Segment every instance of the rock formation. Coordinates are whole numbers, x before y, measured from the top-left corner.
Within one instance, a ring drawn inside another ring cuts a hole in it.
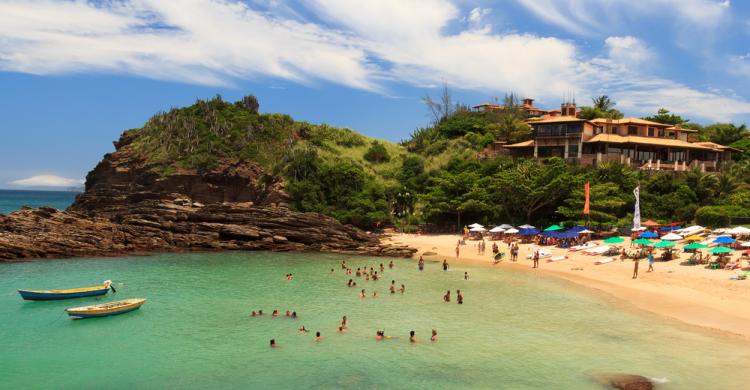
[[[165,174],[148,165],[129,145],[133,140],[131,134],[127,132],[115,143],[116,151],[107,155],[87,176],[85,192],[78,196],[73,205],[65,212],[45,207],[34,209],[28,208],[0,217],[0,260],[86,256],[113,256],[131,253],[202,250],[243,250],[318,251],[409,257],[417,250],[406,247],[381,244],[379,238],[320,214],[295,212],[287,208],[288,197],[283,190],[283,182],[253,162],[226,159],[205,172],[186,170]]]

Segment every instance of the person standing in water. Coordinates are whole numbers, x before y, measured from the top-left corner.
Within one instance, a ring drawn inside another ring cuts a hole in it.
[[[403,284],[401,284],[400,293],[403,294],[405,293],[405,285]]]
[[[423,271],[424,269],[424,261],[421,255],[418,262],[418,267],[419,271]]]
[[[315,336],[314,341],[318,342],[322,340],[321,333],[318,331],[317,331]]]
[[[347,329],[348,327],[348,323],[347,316],[343,316],[342,318],[341,325],[343,328],[343,329]]]
[[[444,259],[442,266],[443,266],[443,270],[446,271],[448,270],[448,264],[446,259]]]
[[[389,288],[389,290],[391,294],[395,294],[396,291],[395,280],[392,280],[392,282]]]
[[[410,330],[410,334],[409,341],[412,343],[416,343],[415,331],[413,329],[411,332]]]
[[[434,329],[432,329],[431,339],[429,339],[433,342],[436,342],[438,338],[437,333],[438,332]]]
[[[394,265],[393,260],[390,260],[389,263],[389,269],[393,269],[394,267]]]
[[[366,296],[365,289],[362,289],[359,296],[360,296],[361,299],[364,299]]]
[[[459,289],[456,291],[457,295],[457,302],[458,304],[462,304],[463,302],[463,297]]]
[[[450,290],[448,290],[444,296],[444,298],[443,296],[444,302],[450,302]]]
[[[464,280],[468,280],[469,278],[468,272],[465,272],[464,275]]]
[[[276,348],[277,346],[275,339],[271,339],[270,342],[270,347],[272,348]]]

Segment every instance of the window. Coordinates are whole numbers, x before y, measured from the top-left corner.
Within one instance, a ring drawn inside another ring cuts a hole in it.
[[[658,136],[663,138],[665,135],[665,130],[662,128],[661,127],[658,131]]]
[[[594,134],[601,134],[603,131],[602,127],[600,126],[596,126],[594,132]]]
[[[570,144],[568,148],[568,157],[577,157],[578,153],[578,144]]]
[[[618,134],[618,132],[619,130],[617,126],[611,128],[611,134]]]
[[[647,133],[648,136],[650,137],[654,137],[654,129],[653,127],[649,127]]]
[[[628,135],[636,135],[638,134],[636,126],[628,126]]]

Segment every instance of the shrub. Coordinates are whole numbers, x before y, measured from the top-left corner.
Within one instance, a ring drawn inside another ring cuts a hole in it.
[[[364,155],[365,159],[373,163],[381,163],[389,161],[390,157],[387,150],[384,145],[376,141],[373,141],[370,147]]]
[[[750,210],[748,210],[738,206],[705,206],[698,209],[695,214],[696,223],[700,225],[712,227],[728,227],[731,223],[732,217],[746,217],[750,216]]]

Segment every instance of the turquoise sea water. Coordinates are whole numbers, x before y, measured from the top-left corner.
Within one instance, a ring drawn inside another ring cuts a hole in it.
[[[570,283],[529,272],[462,266],[443,273],[438,264],[428,263],[425,271],[417,272],[414,260],[394,260],[397,265],[378,282],[358,280],[358,288],[346,288],[348,278],[338,266],[343,258],[354,266],[375,266],[386,259],[317,254],[231,252],[207,254],[169,254],[111,259],[78,259],[0,264],[0,383],[2,388],[95,388],[118,389],[145,388],[409,388],[600,389],[590,376],[602,372],[629,372],[667,381],[662,389],[744,389],[750,377],[748,345],[636,311]],[[50,302],[23,302],[15,289],[65,288],[92,285],[111,278],[119,292],[102,297]],[[148,298],[142,309],[125,315],[98,319],[70,320],[63,312],[64,308],[131,297]],[[466,299],[464,305],[442,303],[445,289],[461,289]],[[269,316],[273,309],[298,311],[298,320]],[[387,290],[391,279],[406,286],[406,294],[390,295]],[[350,330],[342,335],[335,331],[343,314],[349,317]],[[379,291],[379,298],[358,299],[359,288]],[[378,342],[374,338],[376,328],[398,338]],[[437,344],[428,341],[432,327],[440,333]],[[265,317],[250,318],[250,310],[264,309]],[[417,344],[408,343],[408,331],[416,330]],[[313,332],[322,331],[323,342],[313,342]],[[297,329],[303,323],[312,333],[300,335]],[[274,337],[281,347],[273,350],[267,345]],[[294,281],[285,282],[284,274],[294,273]],[[470,280],[463,280],[464,270],[470,273]]]
[[[72,204],[75,198],[78,193],[69,191],[38,191],[16,190],[0,190],[0,214],[6,214],[18,210],[24,206],[30,206],[35,207],[44,206],[48,206],[63,210]]]

